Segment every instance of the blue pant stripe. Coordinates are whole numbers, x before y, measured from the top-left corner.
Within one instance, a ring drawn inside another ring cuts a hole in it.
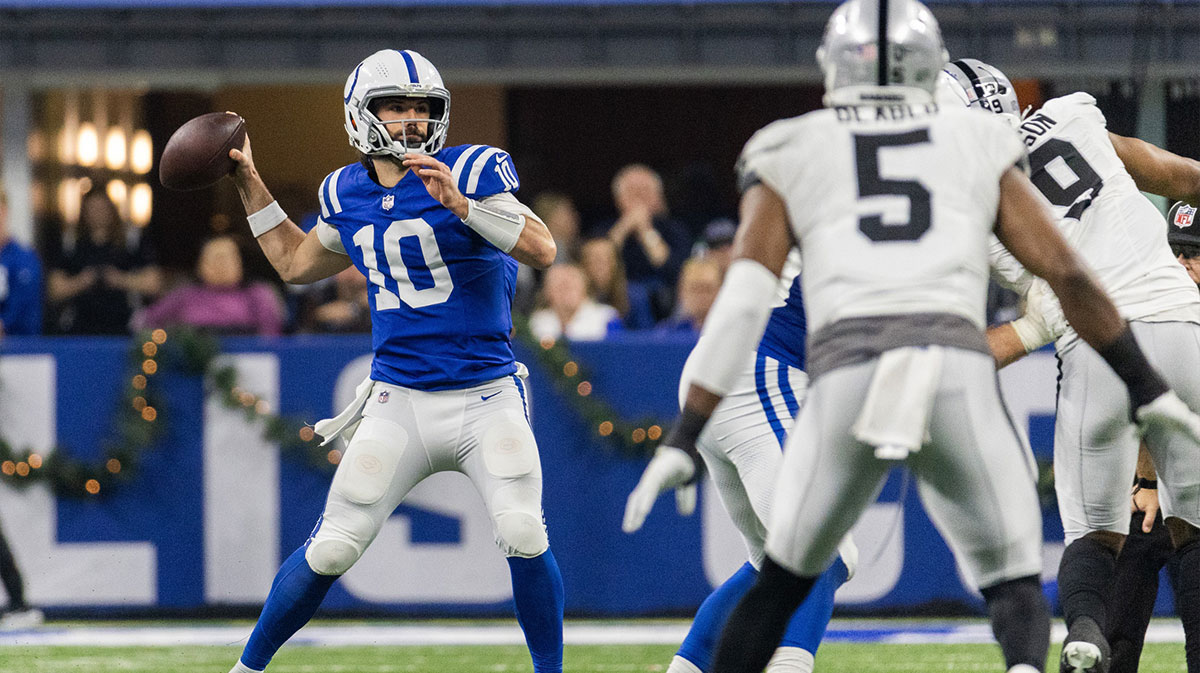
[[[760,352],[757,355],[755,371],[755,383],[761,404],[770,426],[782,448],[785,436],[785,430],[780,422],[770,396],[770,392],[767,388],[765,367],[766,361],[766,356]]]
[[[527,421],[529,421],[529,416],[524,386],[519,377],[514,374],[512,377],[521,397],[523,408]]]
[[[780,361],[778,372],[778,383],[790,416],[794,419],[799,411],[799,406],[795,395],[790,383],[790,374],[791,368]]]

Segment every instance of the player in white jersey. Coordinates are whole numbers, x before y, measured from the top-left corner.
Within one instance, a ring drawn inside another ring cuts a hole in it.
[[[666,673],[703,673],[710,670],[717,639],[733,608],[753,583],[763,562],[766,531],[775,484],[782,460],[781,448],[806,393],[805,354],[806,321],[801,289],[799,250],[793,250],[788,256],[770,318],[756,352],[748,357],[736,384],[716,408],[705,431],[697,438],[697,449],[712,477],[721,501],[746,544],[749,560],[703,601],[684,640]],[[790,619],[779,647],[766,668],[767,673],[812,673],[816,653],[832,614],[836,590],[854,574],[858,552],[848,534],[839,547],[838,556],[819,578],[817,585]],[[650,464],[628,499],[623,525],[625,532],[635,532],[643,523],[671,472],[661,459]],[[680,408],[701,361],[695,355],[704,349],[695,349],[685,365],[680,381]],[[689,514],[695,503],[695,486],[677,492],[680,513]],[[685,455],[673,454],[686,469],[692,463]]]
[[[1200,382],[1193,372],[1200,370],[1200,293],[1168,247],[1161,214],[1139,190],[1192,199],[1200,189],[1200,165],[1138,140],[1111,134],[1093,96],[1079,92],[1051,100],[1022,120],[1013,88],[1002,72],[973,58],[952,62],[945,70],[966,105],[998,114],[1016,128],[1029,150],[1031,180],[1052,206],[1060,230],[1090,267],[1168,382],[1189,405],[1200,405]],[[1056,337],[1061,366],[1054,453],[1057,496],[1067,544],[1059,570],[1059,599],[1069,631],[1060,664],[1064,671],[1107,671],[1109,660],[1107,601],[1118,555],[1128,530],[1128,483],[1136,465],[1139,437],[1128,413],[1129,398],[1119,380],[1109,372],[1095,351],[1079,343],[1079,335],[1060,321],[1053,299],[1018,323],[994,329],[990,336],[1001,365]],[[1196,556],[1180,584],[1195,592],[1195,601],[1181,607],[1192,670],[1200,671],[1200,479],[1200,443],[1182,433],[1149,438],[1149,450],[1163,473],[1163,509],[1176,546],[1192,545]]]
[[[1080,335],[1100,350],[1128,385],[1138,419],[1154,428],[1179,424],[1200,434],[1200,421],[1149,366],[1128,326],[1057,230],[1051,215],[1019,167],[1026,155],[1016,135],[1001,120],[958,108],[939,111],[931,95],[946,56],[937,24],[929,10],[914,0],[850,0],[834,11],[818,56],[826,76],[827,109],[774,123],[750,139],[739,165],[744,191],[734,261],[703,330],[697,369],[680,418],[673,426],[655,460],[682,453],[696,458],[695,442],[714,409],[734,383],[746,354],[756,345],[769,316],[771,296],[789,249],[800,246],[810,332],[808,352],[809,395],[787,441],[770,522],[762,571],[726,624],[715,660],[714,673],[757,673],[769,661],[789,617],[833,558],[838,542],[878,493],[889,469],[903,462],[920,479],[922,500],[974,583],[981,587],[1004,658],[1013,673],[1043,670],[1050,624],[1040,586],[1041,528],[1031,457],[1004,410],[984,332],[988,237],[993,231],[1025,267],[1048,280]],[[667,486],[683,485],[695,477],[696,469],[680,469]]]

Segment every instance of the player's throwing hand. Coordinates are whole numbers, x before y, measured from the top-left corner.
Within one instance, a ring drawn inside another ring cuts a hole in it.
[[[460,192],[450,169],[447,165],[428,155],[410,153],[405,155],[403,165],[414,171],[422,181],[429,194],[447,208],[461,218],[466,218],[469,211],[467,198]]]
[[[693,478],[696,474],[696,463],[688,453],[678,448],[662,445],[657,449],[654,457],[648,465],[637,485],[628,497],[622,527],[625,533],[632,533],[640,529],[660,494],[667,489],[675,488],[677,509],[681,515],[688,516],[694,511],[696,500],[696,488]]]

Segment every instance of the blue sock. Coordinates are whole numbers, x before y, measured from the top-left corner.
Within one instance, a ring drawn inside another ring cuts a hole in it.
[[[818,579],[809,595],[797,610],[792,614],[780,646],[801,648],[815,655],[831,618],[834,605],[834,595],[838,588],[847,580],[848,570],[841,558],[837,557],[830,566]]]
[[[745,593],[753,586],[758,573],[748,561],[708,597],[699,608],[690,630],[677,653],[702,671],[710,671],[716,646],[726,621]],[[834,592],[847,580],[848,570],[839,557],[818,579],[811,593],[792,616],[780,646],[798,647],[815,654],[832,614]]]
[[[535,673],[562,673],[564,592],[560,570],[553,555],[548,548],[544,553],[534,558],[508,557],[514,600],[516,617],[524,633]]]
[[[725,623],[737,604],[754,583],[758,573],[748,561],[706,598],[698,610],[689,631],[677,653],[682,658],[690,662],[702,671],[710,671],[717,643]]]
[[[252,669],[263,670],[283,643],[311,619],[331,586],[338,576],[321,576],[310,569],[305,558],[307,542],[285,560],[277,574],[263,609],[241,657],[241,662]]]

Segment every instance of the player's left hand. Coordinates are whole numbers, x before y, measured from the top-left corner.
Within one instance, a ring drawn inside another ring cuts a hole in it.
[[[1169,390],[1152,401],[1136,409],[1134,415],[1140,430],[1144,433],[1149,430],[1154,429],[1165,431],[1183,432],[1189,436],[1193,442],[1200,443],[1200,417],[1181,400],[1174,391]]]
[[[1159,511],[1159,506],[1158,493],[1157,489],[1147,488],[1135,487],[1131,495],[1131,508],[1133,512],[1145,512],[1142,527],[1143,532],[1150,533]]]
[[[429,194],[461,219],[467,217],[469,209],[467,199],[459,190],[450,168],[444,163],[429,155],[409,153],[404,155],[403,165],[414,171],[422,181]]]
[[[650,461],[637,485],[627,499],[622,528],[625,533],[632,533],[640,529],[660,494],[667,489],[675,488],[677,509],[681,515],[688,516],[693,513],[696,503],[696,486],[692,480],[696,473],[696,463],[688,453],[678,448],[662,445],[656,451],[654,458]]]

